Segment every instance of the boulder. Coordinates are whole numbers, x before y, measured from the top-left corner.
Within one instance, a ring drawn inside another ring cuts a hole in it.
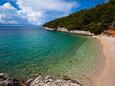
[[[67,76],[63,76],[63,78],[61,79],[55,79],[49,76],[35,75],[33,75],[35,76],[31,78],[26,81],[24,85],[21,85],[20,81],[16,79],[12,78],[12,77],[5,73],[0,73],[0,86],[81,86],[83,85],[76,80],[72,80]]]
[[[53,79],[53,78],[49,76],[44,76],[40,75],[33,80],[31,79],[32,80],[28,80],[31,82],[26,81],[28,82],[26,82],[27,86],[82,86],[78,81],[74,80],[72,80],[66,76],[65,75],[64,79]]]
[[[19,81],[19,80],[13,78],[7,74],[5,73],[0,73],[0,86],[21,86],[20,82]]]

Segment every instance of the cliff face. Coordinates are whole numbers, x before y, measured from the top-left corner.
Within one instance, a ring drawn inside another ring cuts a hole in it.
[[[47,27],[52,28],[54,29],[59,27],[62,28],[63,28],[63,27],[68,29],[69,30],[78,30],[89,31],[95,34],[99,34],[101,33],[108,28],[108,25],[109,27],[112,23],[113,22],[115,21],[115,0],[110,0],[108,3],[96,6],[97,7],[86,10],[82,10],[79,12],[78,12],[71,14],[68,16],[61,18],[59,18],[55,20],[49,22],[43,25],[43,27]]]

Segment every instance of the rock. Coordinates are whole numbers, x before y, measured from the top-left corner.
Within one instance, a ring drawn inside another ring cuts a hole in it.
[[[26,86],[29,86],[32,81],[34,80],[32,79],[28,79],[25,83]]]
[[[80,82],[79,84],[79,82],[75,80],[71,80],[68,76],[64,76],[63,79],[53,79],[53,78],[49,76],[35,75],[35,77],[31,77],[33,78],[27,80],[24,85],[21,85],[19,81],[19,80],[13,78],[7,74],[5,73],[0,73],[0,86],[82,86]]]
[[[0,73],[0,81],[4,81],[4,80],[8,79],[9,76],[5,73]]]
[[[19,81],[19,80],[13,78],[8,75],[9,74],[4,73],[0,73],[0,86],[21,86],[20,82]]]
[[[43,76],[39,75],[38,77],[30,82],[28,83],[30,84],[25,86],[82,86],[79,82],[75,80],[70,80],[72,79],[68,78],[68,76],[64,76],[63,79],[53,79],[52,77],[48,76],[44,77],[46,76]]]
[[[64,75],[62,79],[66,80],[70,80],[70,78],[68,76]]]

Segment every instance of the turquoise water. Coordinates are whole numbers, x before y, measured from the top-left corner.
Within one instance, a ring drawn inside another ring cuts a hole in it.
[[[38,26],[31,26],[27,27],[21,26],[10,27],[6,26],[8,27],[0,27],[0,72],[5,72],[11,74],[15,77],[23,79],[23,78],[27,78],[33,74],[37,74],[39,73],[46,74],[54,76],[58,76],[67,75],[71,77],[74,77],[81,74],[82,75],[86,74],[94,70],[96,66],[96,65],[100,63],[101,63],[101,59],[99,58],[101,55],[101,53],[98,53],[102,50],[100,48],[96,48],[100,46],[97,40],[93,39],[90,37],[79,36],[71,34],[65,33],[56,32],[43,30],[43,28]]]

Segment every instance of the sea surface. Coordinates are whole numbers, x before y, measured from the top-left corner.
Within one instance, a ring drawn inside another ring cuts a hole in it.
[[[101,64],[103,55],[101,49],[99,41],[91,37],[81,36],[73,34],[58,32],[44,30],[41,26],[1,26],[0,29],[0,72],[3,72],[8,73],[12,75],[17,78],[22,79],[28,78],[34,74],[38,74],[39,73],[49,75],[56,77],[60,77],[64,75],[68,75],[70,77],[81,77],[85,76],[91,72],[93,72],[98,68],[97,65]]]

